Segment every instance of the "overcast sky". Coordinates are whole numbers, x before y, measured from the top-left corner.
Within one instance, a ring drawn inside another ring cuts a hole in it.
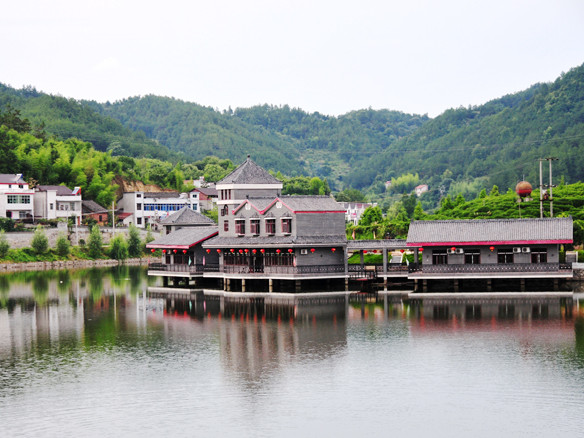
[[[0,82],[17,88],[30,84],[40,91],[77,99],[91,99],[102,102],[149,94],[173,97],[220,109],[252,106],[258,104],[288,105],[332,115],[368,107],[389,109],[435,116],[449,108],[479,104],[537,83],[553,81],[563,72],[584,63],[584,1],[580,0],[399,0],[290,0],[168,0],[164,1],[136,0],[22,0],[5,2],[0,15]]]

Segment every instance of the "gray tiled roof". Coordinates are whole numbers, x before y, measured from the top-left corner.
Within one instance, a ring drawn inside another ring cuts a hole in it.
[[[304,237],[282,236],[233,237],[223,237],[217,236],[203,243],[204,247],[220,248],[235,247],[271,247],[288,245],[295,246],[343,246],[347,244],[347,239],[343,236],[316,236]]]
[[[163,236],[151,242],[146,245],[147,248],[170,248],[175,247],[185,249],[195,244],[212,236],[218,232],[218,227],[188,227],[186,228],[182,228],[169,234]]]
[[[461,220],[423,221],[414,221],[410,225],[407,241],[408,245],[437,243],[466,242],[470,243],[479,242],[501,242],[508,241],[512,242],[531,241],[571,241],[573,237],[573,223],[571,218],[518,219]]]
[[[385,248],[390,249],[401,249],[406,247],[406,240],[398,239],[382,239],[378,240],[348,240],[347,244],[348,250],[360,250],[381,249]]]
[[[92,200],[83,200],[82,203],[82,214],[107,213],[107,209],[106,209],[94,201]]]
[[[177,192],[170,192],[166,191],[168,192],[145,192],[144,194],[144,198],[160,198],[158,199],[165,198],[179,198],[179,193]]]
[[[73,191],[67,187],[62,185],[39,185],[37,187],[39,191],[56,191],[58,196],[73,196]]]
[[[216,225],[214,221],[206,216],[198,212],[194,211],[190,207],[185,206],[178,211],[170,215],[161,221],[162,226],[163,225]]]
[[[198,191],[203,194],[209,197],[217,197],[218,195],[218,193],[215,187],[200,187],[192,190]]]
[[[0,183],[8,183],[25,184],[25,182],[23,178],[22,179],[22,174],[0,174]]]
[[[305,211],[330,211],[343,212],[344,214],[345,209],[331,197],[327,196],[305,195],[292,195],[290,196],[281,196],[277,198],[273,197],[251,198],[247,199],[254,207],[260,211],[266,210],[272,203],[278,199],[290,209],[294,212]]]
[[[233,171],[216,184],[218,185],[223,184],[282,184],[281,182],[260,166],[258,165],[248,156],[245,162],[244,162]]]

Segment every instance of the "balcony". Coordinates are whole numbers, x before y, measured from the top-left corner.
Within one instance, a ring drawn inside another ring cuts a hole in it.
[[[190,264],[192,265],[184,264],[173,264],[153,263],[148,264],[148,271],[157,272],[179,273],[198,274],[202,274],[204,271],[204,264]]]
[[[465,277],[540,277],[545,278],[546,276],[559,277],[572,277],[572,263],[516,263],[514,264],[448,264],[430,265],[410,264],[409,269],[410,277],[419,277],[421,278],[430,276],[435,277],[451,278],[456,276]]]

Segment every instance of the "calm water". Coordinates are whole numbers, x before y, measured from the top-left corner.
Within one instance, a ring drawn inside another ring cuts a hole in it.
[[[301,302],[279,305],[215,300],[163,300],[147,293],[148,281],[140,267],[109,270],[16,274],[0,277],[0,436],[233,436],[237,437],[286,436],[480,436],[583,436],[584,430],[584,301],[565,299],[396,302],[361,303],[336,300],[315,304]]]

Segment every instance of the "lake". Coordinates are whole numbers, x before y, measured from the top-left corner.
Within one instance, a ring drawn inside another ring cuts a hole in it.
[[[114,269],[17,273],[0,276],[0,415],[2,436],[85,437],[122,436],[231,436],[235,437],[412,436],[484,437],[501,436],[583,436],[584,430],[584,295],[570,297],[447,299],[402,300],[391,297],[363,300],[332,298],[314,303],[309,300],[289,300],[279,304],[200,297],[164,299],[147,290],[158,283],[146,277],[144,267],[123,267]]]

